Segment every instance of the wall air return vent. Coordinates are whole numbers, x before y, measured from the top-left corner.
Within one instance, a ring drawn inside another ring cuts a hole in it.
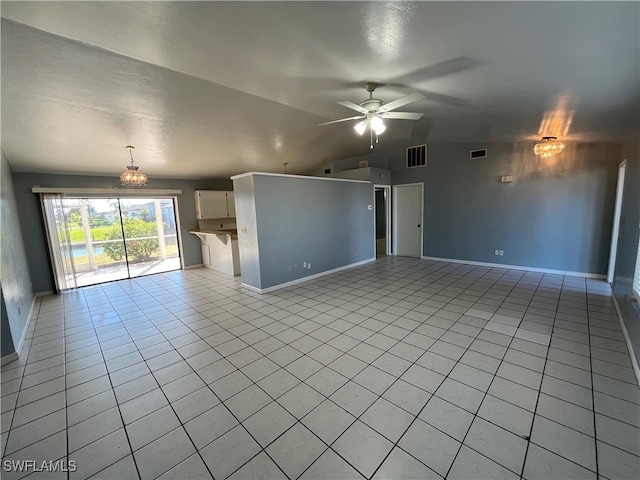
[[[470,159],[486,158],[487,156],[487,149],[479,149],[477,150],[471,150],[470,153]]]
[[[406,159],[406,167],[409,168],[423,167],[426,166],[427,158],[427,145],[425,144],[407,148]]]

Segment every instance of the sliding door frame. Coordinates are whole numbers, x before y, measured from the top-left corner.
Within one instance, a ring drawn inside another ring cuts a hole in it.
[[[148,189],[142,190],[136,189],[92,188],[62,188],[33,186],[32,192],[40,194],[40,199],[43,227],[47,243],[51,273],[54,282],[54,290],[57,294],[62,289],[59,283],[59,273],[55,265],[55,255],[53,251],[54,247],[51,243],[50,232],[44,203],[45,193],[60,194],[62,198],[84,198],[117,199],[120,211],[120,200],[127,198],[171,199],[173,206],[176,225],[176,235],[180,268],[185,269],[182,231],[181,226],[178,199],[177,195],[181,195],[183,190],[171,189]],[[128,261],[127,262],[128,278],[138,278],[130,276]],[[123,242],[127,242],[123,230]],[[122,228],[122,217],[120,213],[120,220]]]

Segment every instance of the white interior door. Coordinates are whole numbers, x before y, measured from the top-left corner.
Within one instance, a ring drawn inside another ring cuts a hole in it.
[[[609,262],[607,280],[608,283],[612,283],[614,278],[618,239],[620,222],[620,218],[624,185],[626,166],[626,160],[619,165],[619,170],[615,202],[613,223]]]
[[[394,254],[399,256],[422,257],[423,231],[423,183],[418,184],[411,184],[394,186],[393,217],[394,233],[393,231],[394,247]]]

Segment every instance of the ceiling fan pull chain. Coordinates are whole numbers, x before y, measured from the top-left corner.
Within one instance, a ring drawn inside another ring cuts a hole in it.
[[[369,125],[370,131],[370,149],[372,149],[374,148],[373,143],[373,130]]]

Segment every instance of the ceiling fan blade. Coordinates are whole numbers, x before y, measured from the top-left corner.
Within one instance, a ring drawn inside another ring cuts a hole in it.
[[[449,105],[459,107],[463,107],[469,105],[469,101],[461,98],[455,97],[448,95],[434,92],[426,91],[422,91],[424,95],[427,100]]]
[[[414,120],[418,120],[423,117],[424,113],[402,112],[384,112],[379,115],[381,118],[388,119]]]
[[[390,80],[388,84],[414,84],[472,69],[483,63],[472,57],[465,56],[461,56],[449,60],[423,67]]]
[[[346,107],[357,111],[363,114],[367,114],[368,110],[352,102],[348,101],[344,100],[346,101],[339,101],[335,102]]]
[[[316,126],[321,126],[348,121],[353,120],[366,118],[366,115],[360,115],[362,116],[357,116],[345,118],[333,121],[331,121],[319,124]]]
[[[410,103],[423,99],[425,96],[417,92],[411,94],[388,103],[381,106],[378,110],[379,113],[387,112],[395,109]]]

